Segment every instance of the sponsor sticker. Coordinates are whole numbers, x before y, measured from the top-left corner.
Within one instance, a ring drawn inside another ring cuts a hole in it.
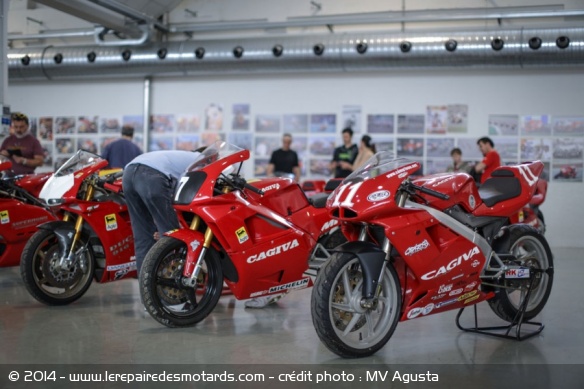
[[[476,295],[477,295],[478,291],[476,290],[469,292],[464,294],[459,297],[458,296],[458,301],[466,300]]]
[[[461,288],[454,290],[449,293],[449,296],[455,296],[461,294],[463,291],[463,289]]]
[[[407,315],[408,319],[412,319],[417,317],[422,313],[423,309],[418,307],[410,310]]]
[[[135,260],[133,261],[117,265],[113,265],[107,266],[106,270],[109,271],[116,271],[126,269],[129,271],[135,270],[137,269]]]
[[[475,246],[466,253],[464,253],[456,258],[451,260],[446,266],[442,266],[436,270],[433,270],[425,274],[421,278],[424,280],[430,280],[447,273],[451,271],[463,263],[468,261],[474,257],[475,255],[480,253],[479,247]],[[477,266],[481,263],[477,260],[474,260],[473,267],[475,262],[477,262]]]
[[[292,240],[294,241],[287,242],[283,244],[265,251],[249,256],[247,260],[248,263],[252,263],[263,260],[269,257],[275,256],[292,249],[299,246],[299,243],[297,239]]]
[[[525,279],[530,277],[530,272],[528,268],[518,268],[516,269],[508,269],[505,273],[505,278],[510,279]]]
[[[476,205],[476,200],[474,196],[475,195],[469,195],[468,202],[471,209],[474,209]]]
[[[277,183],[265,187],[261,189],[263,192],[267,192],[267,191],[275,189],[275,190],[279,190],[280,186],[281,185]]]
[[[386,190],[381,190],[370,194],[366,199],[370,202],[374,202],[381,201],[386,199],[390,196],[390,192]]]
[[[245,227],[238,228],[235,232],[236,235],[240,244],[241,244],[247,241],[249,238],[246,230]]]
[[[336,219],[331,219],[325,223],[321,229],[321,232],[325,231],[339,224],[339,221]]]
[[[420,243],[417,244],[406,249],[405,254],[406,256],[410,256],[414,254],[424,250],[429,247],[429,243],[426,238],[425,240]]]
[[[444,293],[437,295],[431,298],[431,300],[438,300],[446,296],[446,294]]]
[[[458,301],[457,298],[456,298],[449,300],[441,302],[440,301],[437,305],[436,303],[436,308],[440,308],[454,303]]]
[[[422,313],[422,315],[427,315],[432,312],[433,308],[434,310],[435,305],[434,303],[430,303],[424,307]]]
[[[9,214],[8,210],[4,210],[6,211],[0,211],[0,224],[6,224],[10,222]]]
[[[477,294],[477,295],[474,296],[464,301],[464,304],[467,304],[478,299],[481,296]]]
[[[110,214],[105,216],[105,220],[106,228],[107,231],[111,231],[117,229],[118,227],[116,216],[116,214]]]
[[[472,265],[473,269],[474,268],[480,265],[480,262],[478,260],[474,260],[471,265]]]
[[[268,293],[271,293],[285,290],[294,289],[304,288],[308,286],[310,278],[303,278],[303,279],[292,282],[285,284],[273,287],[269,289]]]
[[[471,283],[466,286],[464,290],[467,291],[469,291],[473,289],[477,286],[478,283],[475,281]]]
[[[452,284],[447,284],[449,285],[441,285],[438,290],[438,293],[443,293],[451,291],[453,286]]]

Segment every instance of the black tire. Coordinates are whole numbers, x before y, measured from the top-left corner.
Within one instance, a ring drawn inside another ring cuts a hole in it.
[[[28,292],[38,301],[48,305],[67,305],[77,300],[85,294],[93,280],[95,265],[94,255],[89,245],[80,253],[81,257],[69,271],[57,270],[54,265],[59,261],[59,248],[56,236],[53,231],[40,229],[29,239],[23,251],[20,264],[21,276]],[[77,243],[77,249],[86,246],[82,238]],[[81,265],[81,260],[85,264],[84,269]]]
[[[539,226],[538,231],[543,235],[544,235],[546,230],[545,221],[542,211],[538,209],[536,213],[536,218],[537,216]]]
[[[311,302],[311,308],[313,324],[320,339],[329,350],[342,357],[347,358],[365,357],[373,354],[383,347],[389,340],[393,333],[399,320],[401,308],[401,289],[395,269],[390,265],[385,268],[380,299],[376,307],[371,309],[362,308],[359,304],[362,286],[362,272],[358,259],[354,254],[336,252],[326,264],[321,268],[312,291]],[[347,289],[351,289],[350,294],[356,298],[345,299]]]
[[[536,229],[527,225],[518,224],[510,226],[510,253],[514,255],[520,265],[545,270],[553,267],[552,253],[546,240]],[[491,308],[499,317],[508,322],[512,322],[517,314],[527,287],[527,280],[503,280],[503,288],[495,288],[495,296],[488,301]],[[553,273],[537,273],[523,320],[530,320],[539,314],[544,307],[550,295],[553,282]]]
[[[168,327],[186,327],[193,326],[202,320],[212,312],[221,296],[223,283],[223,275],[218,254],[212,247],[208,250],[203,261],[203,267],[199,275],[199,281],[196,288],[187,287],[182,285],[182,270],[185,264],[187,247],[185,243],[172,237],[163,237],[150,249],[144,260],[140,274],[140,289],[143,303],[151,316],[160,323]],[[202,294],[196,293],[196,289],[202,288]]]

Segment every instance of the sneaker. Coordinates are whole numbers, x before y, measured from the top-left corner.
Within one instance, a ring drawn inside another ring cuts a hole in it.
[[[245,302],[245,307],[248,308],[260,309],[265,307],[278,301],[284,296],[284,293],[280,294],[277,294],[273,295],[254,298]]]

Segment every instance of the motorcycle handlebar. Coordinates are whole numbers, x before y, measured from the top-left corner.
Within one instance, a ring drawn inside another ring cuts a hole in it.
[[[264,195],[264,192],[261,190],[251,185],[246,182],[244,185],[245,188],[254,192],[262,196]]]
[[[440,192],[436,191],[420,186],[410,183],[410,187],[416,190],[421,192],[438,198],[444,200],[448,200],[449,196]]]

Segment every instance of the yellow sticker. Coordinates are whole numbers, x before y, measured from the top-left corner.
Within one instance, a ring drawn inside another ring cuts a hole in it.
[[[247,231],[246,233],[245,227],[242,227],[237,230],[236,231],[235,233],[238,238],[240,244],[241,244],[245,242],[249,239],[248,236]]]
[[[6,224],[10,222],[9,214],[8,210],[4,210],[6,211],[0,211],[0,223],[2,224]]]
[[[109,231],[114,230],[118,228],[116,216],[116,214],[108,214],[110,215],[106,215],[105,218],[106,230]]]
[[[464,304],[467,304],[478,299],[481,296],[477,294],[477,295],[474,296],[464,301]]]

